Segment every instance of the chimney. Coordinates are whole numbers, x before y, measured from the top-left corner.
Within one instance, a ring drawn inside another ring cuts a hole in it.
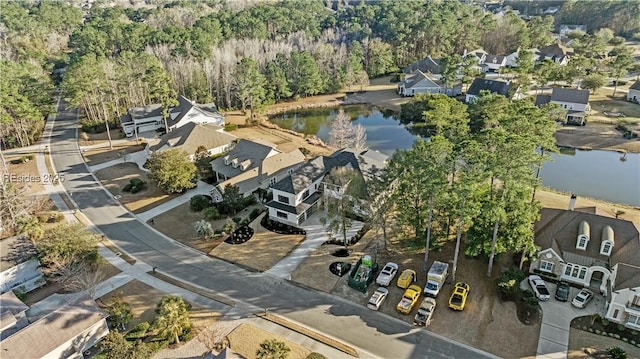
[[[575,209],[575,205],[577,197],[578,196],[572,193],[569,205],[569,210],[572,211]]]
[[[262,167],[263,163],[261,161],[258,167],[258,174],[257,179],[258,177],[258,183],[261,184],[262,184],[262,180],[263,174]]]

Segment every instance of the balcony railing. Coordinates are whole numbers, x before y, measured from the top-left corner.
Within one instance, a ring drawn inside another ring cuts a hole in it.
[[[635,303],[631,301],[628,301],[625,306],[627,309],[632,311],[639,315],[640,315],[640,306],[637,302]]]

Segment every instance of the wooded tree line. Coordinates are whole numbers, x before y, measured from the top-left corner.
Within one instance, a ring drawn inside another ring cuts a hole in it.
[[[394,219],[400,231],[407,238],[428,242],[427,246],[440,246],[443,242],[455,238],[459,249],[462,233],[467,233],[465,254],[471,256],[484,256],[490,259],[489,273],[495,256],[505,252],[522,253],[527,257],[535,253],[533,226],[539,213],[539,204],[532,198],[539,181],[535,172],[555,149],[555,121],[549,116],[555,105],[539,109],[529,100],[512,101],[502,96],[485,94],[475,104],[467,105],[443,95],[419,95],[401,107],[403,112],[413,113],[415,125],[426,127],[431,134],[430,141],[417,140],[411,149],[398,151],[392,156],[387,172],[387,177],[396,181],[391,200],[395,205]]]

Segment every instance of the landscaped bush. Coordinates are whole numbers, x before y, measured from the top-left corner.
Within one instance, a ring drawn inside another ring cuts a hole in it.
[[[147,332],[150,328],[150,324],[147,322],[141,322],[129,331],[125,336],[126,339],[131,340],[141,339],[145,337]]]
[[[502,299],[506,301],[511,301],[515,300],[520,290],[519,284],[526,277],[523,271],[522,271],[517,267],[511,267],[500,275],[497,281],[498,290],[500,294]]]
[[[130,192],[132,190],[133,186],[133,184],[129,182],[130,183],[128,183],[123,187],[122,191],[125,192]]]
[[[241,223],[239,222],[243,219],[239,217],[233,217],[232,219],[236,224]]]
[[[247,197],[245,197],[242,199],[242,203],[244,208],[248,207],[257,203],[257,200],[255,196],[251,195]]]
[[[261,221],[261,225],[266,229],[276,233],[283,234],[293,234],[306,235],[306,231],[302,229],[271,220],[266,214]]]
[[[216,207],[211,206],[213,207],[208,207],[204,209],[203,214],[205,219],[210,220],[217,220],[221,218],[220,214]]]
[[[247,226],[250,222],[251,221],[247,218],[246,218],[242,220],[241,220],[238,225],[241,226]]]
[[[321,353],[312,352],[305,358],[308,359],[327,359],[324,355],[320,354]]]
[[[134,178],[129,181],[123,188],[123,192],[137,193],[143,190],[147,183],[137,178]]]
[[[227,124],[224,126],[224,130],[228,132],[230,132],[236,130],[238,128],[237,124]]]
[[[190,198],[190,209],[195,212],[199,212],[208,207],[212,204],[210,200],[207,196],[201,195],[196,195]]]
[[[32,155],[27,155],[20,157],[19,162],[22,163],[26,163],[34,159],[34,156]]]

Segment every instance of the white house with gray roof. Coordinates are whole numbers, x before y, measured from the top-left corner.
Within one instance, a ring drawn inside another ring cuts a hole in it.
[[[541,218],[535,225],[535,243],[541,248],[536,259],[531,262],[530,271],[552,279],[566,281],[580,287],[587,287],[604,295],[607,299],[606,318],[636,330],[640,330],[640,234],[638,228],[631,222],[597,214],[594,208],[567,210],[544,208],[541,212]]]
[[[224,189],[227,185],[238,186],[241,195],[247,197],[260,188],[266,189],[292,173],[304,162],[305,157],[299,149],[288,152],[282,152],[276,148],[276,145],[263,141],[252,141],[241,138],[227,153],[211,161],[211,166],[219,182],[212,188],[211,193],[213,201],[220,202],[224,193]]]
[[[217,155],[229,150],[238,138],[229,133],[224,131],[223,127],[212,124],[202,124],[191,122],[181,127],[162,136],[159,143],[149,148],[151,152],[162,151],[168,149],[175,148],[185,151],[189,156],[190,160],[194,161],[196,153],[201,146],[205,148],[209,156]]]
[[[183,96],[178,97],[178,106],[169,109],[169,117],[167,121],[168,130],[171,131],[181,127],[188,123],[209,124],[224,126],[224,117],[217,110],[215,103],[201,104],[197,104]],[[153,104],[142,107],[136,107],[129,109],[128,113],[120,118],[121,126],[124,133],[128,138],[140,133],[159,130],[165,128],[161,104]]]
[[[627,100],[632,102],[639,103],[640,105],[640,81],[636,81],[629,89],[627,95]]]
[[[555,103],[567,111],[566,118],[566,122],[571,124],[582,125],[586,124],[586,116],[590,113],[589,96],[589,90],[579,89],[557,88],[553,88],[551,95],[538,95],[535,102],[537,106],[541,106],[547,103]]]
[[[5,293],[14,289],[24,293],[28,292],[41,286],[46,283],[40,269],[40,263],[36,255],[37,253],[33,244],[29,238],[25,236],[15,236],[0,240],[0,293]]]
[[[353,169],[364,179],[365,183],[372,178],[377,176],[379,172],[386,167],[387,156],[372,150],[367,150],[360,152],[348,149],[344,149],[336,152],[329,156],[319,156],[306,163],[291,174],[272,186],[273,200],[266,204],[269,212],[269,218],[290,225],[297,226],[304,222],[309,216],[321,208],[321,198],[330,190],[334,195],[341,193],[339,186],[332,185],[324,181],[326,177],[333,169],[341,167]]]
[[[413,96],[420,93],[441,94],[445,94],[452,96],[460,95],[462,92],[462,87],[460,83],[457,83],[450,87],[446,86],[440,81],[431,78],[420,70],[417,70],[411,74],[407,75],[398,85],[398,93],[403,96]]]

